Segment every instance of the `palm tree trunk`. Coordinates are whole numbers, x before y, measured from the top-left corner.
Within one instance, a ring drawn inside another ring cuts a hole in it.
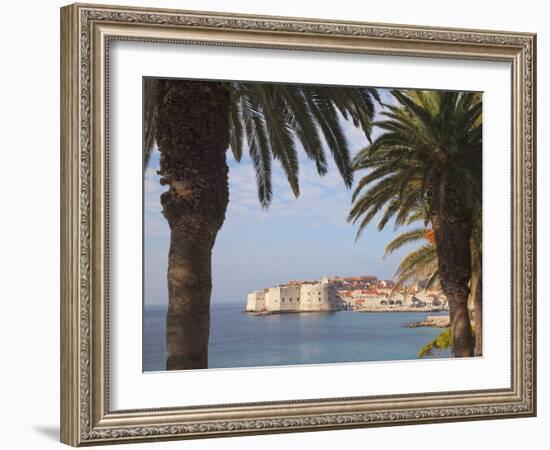
[[[471,275],[471,256],[470,245],[471,225],[470,221],[453,217],[443,214],[432,214],[432,225],[434,230],[438,259],[439,276],[442,289],[448,300],[450,311],[450,322],[453,339],[453,357],[469,357],[474,355],[474,345],[468,309],[469,283]]]
[[[483,316],[482,293],[482,284],[481,261],[480,263],[480,272],[479,277],[476,284],[474,298],[474,308],[475,330],[475,356],[482,356],[483,348]],[[480,257],[481,260],[481,254]]]
[[[470,294],[472,298],[473,315],[475,326],[475,343],[474,352],[475,356],[482,356],[482,345],[483,331],[482,284],[482,255],[479,240],[472,236],[471,242],[472,256],[472,273],[470,285]],[[477,234],[477,231],[474,227],[473,234]]]
[[[170,370],[207,368],[208,362],[208,344],[210,327],[211,263],[212,249],[218,232],[224,221],[229,197],[226,153],[229,143],[229,90],[225,83],[173,80],[158,80],[156,86],[159,104],[156,140],[161,154],[160,165],[161,184],[169,186],[169,190],[161,195],[163,213],[169,223],[171,234],[167,278],[168,283],[169,305],[166,322],[167,356],[166,368]]]

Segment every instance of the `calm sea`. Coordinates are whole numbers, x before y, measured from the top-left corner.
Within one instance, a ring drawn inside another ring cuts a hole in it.
[[[219,368],[354,362],[416,359],[418,350],[443,330],[436,328],[406,328],[407,323],[418,321],[437,313],[360,313],[349,311],[329,313],[302,313],[262,316],[255,316],[242,312],[243,306],[239,304],[213,305],[211,311],[211,333],[209,345],[209,368]],[[166,307],[150,306],[144,309],[144,334],[143,367],[144,371],[164,370],[166,357],[165,330]],[[443,352],[435,357],[448,357],[450,352]]]

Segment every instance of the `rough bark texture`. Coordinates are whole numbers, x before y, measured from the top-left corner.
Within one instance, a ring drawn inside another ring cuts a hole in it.
[[[469,283],[471,276],[471,252],[470,248],[471,222],[466,219],[443,214],[432,214],[432,225],[434,230],[438,259],[440,283],[449,303],[451,328],[453,337],[453,356],[458,357],[469,357],[474,355],[474,345],[468,308],[469,288]]]
[[[211,269],[211,252],[218,232],[224,221],[229,197],[226,153],[229,143],[229,91],[227,85],[223,83],[175,80],[158,80],[156,87],[158,91],[158,119],[156,139],[161,154],[160,165],[161,184],[169,185],[169,190],[161,195],[163,213],[169,223],[171,234],[167,274],[169,302],[166,324],[168,356],[166,366],[167,370],[207,368],[208,362],[208,345],[210,325]]]
[[[474,298],[474,308],[475,330],[476,331],[475,338],[475,356],[482,356],[483,348],[483,313],[482,290],[482,274],[480,273],[479,278],[476,284]],[[480,270],[481,272],[481,261],[480,263]]]

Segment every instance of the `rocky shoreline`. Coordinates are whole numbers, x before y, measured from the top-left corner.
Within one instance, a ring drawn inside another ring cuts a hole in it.
[[[246,309],[241,311],[254,316],[284,315],[285,314],[299,314],[306,313],[304,314],[315,313],[331,313],[340,312],[337,310],[310,310],[312,311],[304,310],[294,310],[296,311],[291,310],[271,311],[251,311]]]
[[[440,312],[441,310],[440,308],[436,308],[429,306],[403,306],[386,306],[366,307],[352,310],[355,312],[371,313],[381,312],[379,313],[386,312]]]
[[[342,312],[375,313],[400,312],[413,312],[417,313],[428,312],[441,312],[441,309],[430,307],[393,306],[388,307],[380,307],[364,308],[351,310],[290,310],[268,311],[253,311],[244,309],[243,312],[251,315],[260,316],[288,314],[323,312],[327,313]],[[449,321],[449,315],[444,316],[429,316],[423,321],[415,322],[410,324],[409,327],[431,326],[442,327],[446,327],[450,325],[439,325],[440,322],[446,323],[442,319]]]
[[[407,326],[410,328],[425,327],[446,328],[450,326],[450,318],[447,314],[443,316],[427,316],[425,320],[411,323]]]

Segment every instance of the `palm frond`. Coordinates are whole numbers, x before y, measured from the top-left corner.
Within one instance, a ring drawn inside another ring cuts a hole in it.
[[[243,118],[241,108],[241,103],[236,95],[234,90],[231,90],[230,112],[229,116],[230,126],[230,147],[236,161],[240,162],[243,154],[244,134]]]
[[[240,97],[242,114],[249,152],[255,170],[258,195],[262,207],[267,208],[271,202],[272,196],[271,173],[271,150],[264,121],[253,100],[245,94]]]
[[[275,159],[280,162],[293,193],[299,196],[299,165],[297,144],[300,144],[308,158],[315,162],[317,171],[321,175],[326,174],[328,166],[324,148],[326,145],[346,186],[351,187],[353,180],[353,174],[349,144],[342,128],[342,120],[348,118],[356,126],[361,128],[369,140],[372,129],[374,110],[373,99],[379,101],[379,96],[375,89],[324,86],[285,85],[264,83],[235,82],[231,84],[234,107],[231,112],[231,147],[236,160],[240,160],[242,153],[241,143],[246,142],[255,168],[260,201],[265,208],[271,202],[271,160]]]
[[[273,94],[273,89],[269,86],[254,85],[254,91],[257,96],[263,118],[264,123],[268,133],[268,137],[273,157],[280,161],[293,193],[297,198],[299,195],[298,170],[298,162],[297,153],[293,137],[293,133],[288,122],[288,118],[284,114],[284,109],[277,107],[276,102],[281,99]]]
[[[421,240],[425,238],[425,234],[426,230],[423,228],[418,228],[401,234],[395,238],[386,246],[385,251],[385,257],[390,254],[407,244]]]
[[[143,96],[144,94],[143,106],[143,168],[147,167],[153,149],[155,144],[155,138],[158,114],[157,113],[157,103],[158,91],[157,80],[153,78],[144,78],[143,85]]]

